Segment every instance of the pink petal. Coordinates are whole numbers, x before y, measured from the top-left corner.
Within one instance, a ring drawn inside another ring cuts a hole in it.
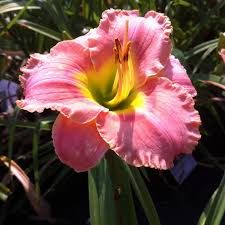
[[[87,122],[95,118],[101,111],[106,109],[87,97],[91,94],[87,88],[87,79],[85,73],[93,68],[90,59],[88,50],[80,43],[76,39],[72,41],[64,41],[59,43],[54,47],[51,50],[50,54],[40,55],[42,54],[33,54],[25,67],[21,69],[23,76],[20,76],[20,80],[24,89],[25,100],[17,101],[17,105],[21,108],[28,111],[33,112],[35,111],[40,112],[47,108],[60,111],[63,114],[68,117],[73,117],[78,122]]]
[[[185,153],[191,153],[200,138],[199,128],[201,121],[198,113],[194,108],[194,102],[190,94],[181,86],[177,84],[174,84],[166,78],[156,78],[149,78],[144,87],[142,87],[140,91],[143,96],[144,106],[137,107],[115,112],[101,113],[97,118],[97,129],[104,140],[109,144],[110,148],[116,152],[120,157],[129,163],[136,166],[148,166],[161,169],[166,169],[173,166],[173,161],[178,154]]]
[[[171,55],[167,63],[165,69],[159,74],[162,76],[164,76],[171,80],[174,83],[176,83],[184,87],[193,97],[197,95],[197,93],[193,85],[192,84],[190,79],[187,74],[185,69],[181,64],[178,59],[177,59],[172,55]]]
[[[141,78],[147,76],[154,75],[163,69],[169,57],[171,50],[171,43],[169,39],[169,36],[172,29],[169,19],[162,14],[152,11],[148,12],[145,17],[139,17],[137,11],[115,10],[111,9],[105,11],[102,15],[99,27],[91,31],[87,35],[88,39],[88,44],[93,65],[97,71],[102,64],[102,63],[113,57],[113,47],[115,38],[119,39],[121,43],[123,42],[126,20],[129,20],[129,26],[128,35],[131,42],[131,50],[135,61],[135,65]]]
[[[102,62],[104,62],[108,59],[114,58],[113,53],[114,42],[115,38],[118,38],[120,31],[121,33],[120,35],[123,35],[124,30],[125,26],[125,21],[120,21],[122,17],[123,18],[128,18],[132,17],[137,18],[138,14],[138,10],[128,10],[130,11],[122,10],[118,10],[110,9],[103,12],[99,27],[96,28],[92,30],[87,34],[88,36],[88,44],[93,65],[97,71],[102,66]],[[124,22],[122,25],[120,22]]]
[[[221,56],[223,60],[223,61],[225,65],[225,49],[221,49],[220,53],[219,53]]]
[[[60,114],[59,115],[54,124],[52,134],[53,141],[55,148],[56,153],[61,161],[67,165],[73,168],[75,171],[80,172],[85,171],[95,166],[98,162],[104,155],[108,148],[108,146],[103,140],[98,133],[96,127],[95,122],[92,122],[84,124],[78,124]]]

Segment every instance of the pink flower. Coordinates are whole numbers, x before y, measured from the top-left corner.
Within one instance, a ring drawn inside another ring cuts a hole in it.
[[[225,49],[221,49],[220,53],[219,53],[223,60],[223,61],[225,65]]]
[[[177,59],[171,55],[171,42],[169,38],[172,29],[169,19],[162,14],[152,11],[148,12],[144,17],[139,17],[137,11],[115,10],[111,9],[104,12],[99,26],[85,35],[70,41],[62,41],[52,48],[49,54],[33,54],[25,67],[20,70],[24,73],[20,78],[24,91],[25,99],[17,102],[20,108],[33,112],[42,112],[46,107],[60,112],[54,124],[52,137],[56,152],[61,161],[78,171],[85,171],[95,166],[108,149],[112,150],[128,163],[135,166],[143,166],[164,169],[172,167],[174,158],[181,153],[191,153],[200,138],[199,128],[201,121],[198,113],[194,108],[194,97],[196,92],[185,70]]]

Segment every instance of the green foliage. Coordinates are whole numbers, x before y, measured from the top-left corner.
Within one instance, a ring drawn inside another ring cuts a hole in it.
[[[156,225],[160,225],[160,221],[153,202],[146,185],[138,169],[133,167],[129,167],[128,165],[124,163],[124,165],[129,176],[133,187],[136,194],[145,212],[145,214],[149,222],[149,224]]]
[[[106,155],[106,158],[101,161],[100,165],[90,171],[88,176],[89,180],[89,199],[91,219],[91,225],[106,225],[110,224],[115,225],[119,224],[128,225],[138,225],[136,216],[134,203],[133,199],[132,190],[133,189],[144,211],[148,221],[150,225],[160,225],[160,221],[153,202],[146,185],[144,180],[141,174],[137,168],[131,167],[125,163],[112,152],[108,152]]]
[[[112,188],[112,184],[109,173],[108,164],[107,162],[104,158],[97,167],[88,172],[89,192],[90,216],[92,225],[113,225],[117,224],[116,219],[114,200],[114,193]]]
[[[203,212],[202,212],[198,225],[219,225],[221,222],[224,215],[225,209],[225,175],[224,175],[221,182],[219,187],[218,188],[214,193],[211,198],[207,206]]]

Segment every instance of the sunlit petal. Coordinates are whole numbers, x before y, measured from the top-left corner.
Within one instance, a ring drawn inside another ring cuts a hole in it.
[[[88,51],[81,44],[74,41],[65,41],[58,44],[52,49],[50,53],[45,55],[37,54],[32,55],[25,67],[21,69],[23,76],[20,76],[20,80],[24,89],[24,93],[25,99],[23,100],[17,101],[17,105],[21,108],[32,112],[36,111],[41,113],[44,109],[48,108],[59,111],[66,116],[69,117],[73,116],[78,122],[80,117],[81,118],[80,123],[89,121],[95,118],[101,110],[105,110],[105,108],[101,106],[93,100],[87,86],[87,79],[85,73],[93,67],[88,56]],[[85,114],[82,119],[80,115],[82,112]],[[88,113],[85,112],[88,106]]]
[[[198,94],[197,93],[194,87],[191,82],[190,78],[189,78],[185,69],[181,64],[178,59],[177,59],[172,55],[171,55],[166,65],[164,70],[161,71],[160,76],[162,76],[166,77],[172,81],[173,82],[178,84],[182,86],[194,97]]]
[[[178,154],[185,153],[191,153],[194,148],[197,144],[200,137],[199,129],[200,119],[198,112],[194,108],[194,103],[192,97],[184,88],[177,84],[174,84],[166,78],[150,78],[145,85],[140,91],[142,94],[144,104],[131,107],[131,108],[113,112],[103,113],[98,116],[97,121],[97,129],[104,140],[109,144],[110,148],[116,152],[119,156],[129,163],[136,166],[148,166],[161,169],[166,169],[173,166],[173,161]]]

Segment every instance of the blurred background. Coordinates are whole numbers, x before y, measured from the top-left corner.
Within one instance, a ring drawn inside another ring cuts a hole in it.
[[[109,8],[128,9],[139,9],[141,16],[150,10],[154,10],[165,13],[171,20],[173,28],[171,37],[173,44],[173,54],[182,62],[198,92],[196,99],[196,107],[200,113],[202,121],[201,131],[202,135],[200,143],[194,152],[193,156],[183,157],[177,160],[174,169],[167,171],[160,171],[152,169],[145,169],[145,181],[157,209],[162,225],[188,225],[197,224],[201,214],[214,192],[220,184],[218,202],[220,210],[225,208],[225,183],[223,179],[225,164],[225,66],[218,52],[225,46],[225,0],[219,0],[123,0],[26,0],[22,1],[0,0],[0,163],[0,225],[23,224],[61,224],[86,225],[90,224],[87,173],[77,174],[71,169],[61,164],[55,155],[51,137],[51,127],[58,113],[45,110],[43,114],[23,112],[15,106],[15,100],[24,97],[17,77],[21,74],[20,67],[24,66],[30,54],[37,52],[42,53],[47,52],[60,40],[73,39],[88,32],[92,28],[98,26],[102,11]],[[140,225],[147,225],[148,221],[134,194],[134,201],[138,220]],[[220,223],[225,225],[225,220]],[[217,212],[223,214],[223,210]],[[8,158],[14,160],[9,162]]]

